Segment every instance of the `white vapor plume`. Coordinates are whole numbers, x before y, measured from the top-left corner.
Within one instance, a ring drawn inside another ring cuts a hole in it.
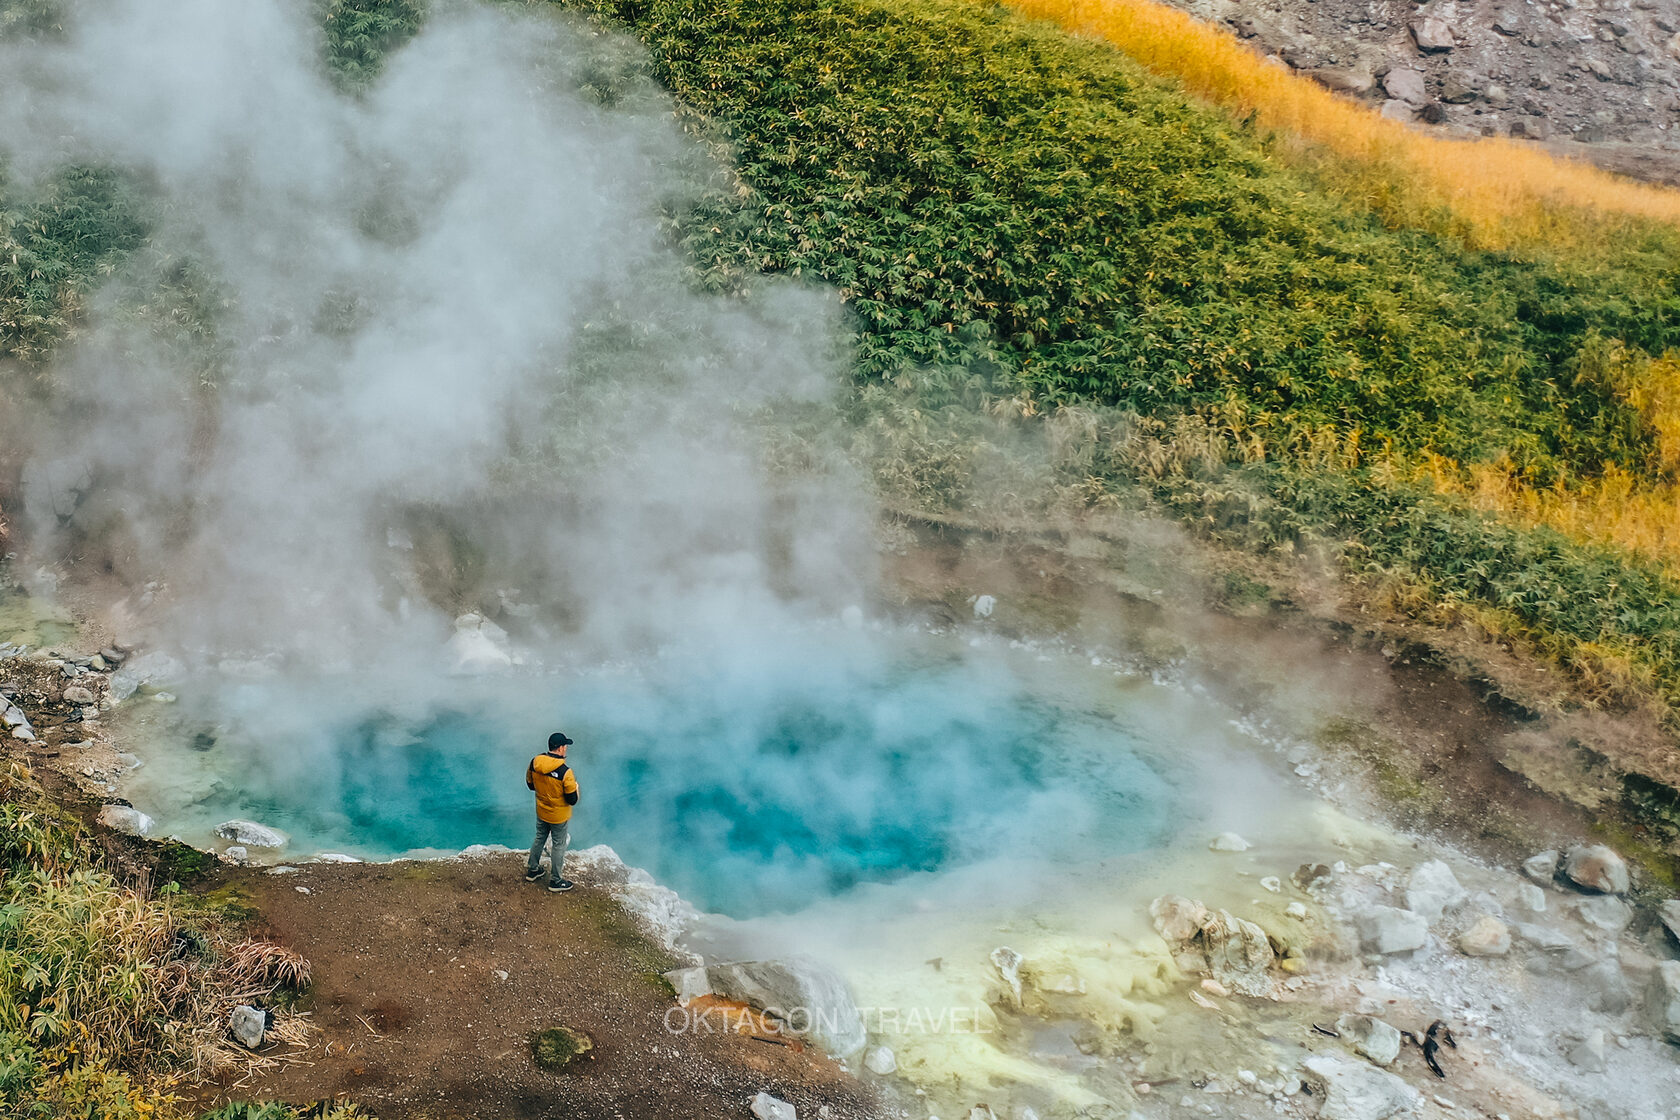
[[[720,170],[681,128],[672,103],[640,72],[637,48],[564,15],[444,4],[363,96],[345,95],[327,79],[308,4],[114,0],[78,6],[67,42],[0,47],[0,152],[18,175],[40,174],[71,161],[136,169],[163,202],[149,247],[93,307],[87,331],[60,362],[63,408],[26,472],[26,510],[38,537],[58,524],[120,542],[134,578],[168,578],[155,635],[177,647],[356,660],[392,642],[443,642],[450,616],[486,592],[468,577],[495,578],[560,606],[567,643],[604,653],[777,616],[794,599],[834,606],[856,596],[867,562],[867,514],[841,470],[821,465],[794,481],[769,478],[745,415],[765,403],[808,402],[820,410],[838,387],[844,360],[835,299],[813,289],[761,283],[747,301],[694,292],[661,220]],[[133,306],[162,299],[145,286],[189,265],[213,304],[203,315],[215,337],[195,351]],[[455,580],[463,601],[438,603],[437,579],[422,595],[406,543],[441,524],[460,527],[478,566]],[[214,355],[204,387],[191,366],[204,351]]]

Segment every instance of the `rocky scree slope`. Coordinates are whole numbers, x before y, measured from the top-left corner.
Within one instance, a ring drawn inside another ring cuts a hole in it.
[[[1386,116],[1467,136],[1505,136],[1544,141],[1558,153],[1586,159],[1611,170],[1659,182],[1680,183],[1680,3],[1675,0],[1434,0],[1420,5],[1409,0],[1168,0],[1197,17],[1224,25],[1265,53],[1348,96],[1371,103]]]

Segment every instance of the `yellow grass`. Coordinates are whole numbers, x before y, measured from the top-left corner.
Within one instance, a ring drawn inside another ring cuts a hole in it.
[[[1187,91],[1254,120],[1260,127],[1315,144],[1351,166],[1338,167],[1340,184],[1394,224],[1443,229],[1481,248],[1511,248],[1535,243],[1584,248],[1605,235],[1603,217],[1612,215],[1680,223],[1680,192],[1639,184],[1510,139],[1455,140],[1427,135],[1343,98],[1276,63],[1268,62],[1227,32],[1153,0],[1007,0],[1020,13],[1108,41],[1155,72],[1178,79]]]

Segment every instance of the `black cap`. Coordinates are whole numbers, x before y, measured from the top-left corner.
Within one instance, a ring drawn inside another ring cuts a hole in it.
[[[548,741],[548,748],[552,750],[558,747],[571,745],[574,741],[562,732],[556,731],[549,736]]]

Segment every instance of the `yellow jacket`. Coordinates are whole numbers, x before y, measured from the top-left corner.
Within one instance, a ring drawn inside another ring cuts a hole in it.
[[[538,820],[552,825],[567,822],[578,799],[578,784],[574,775],[563,759],[545,753],[534,758],[528,766],[526,777],[527,787],[535,791]]]

